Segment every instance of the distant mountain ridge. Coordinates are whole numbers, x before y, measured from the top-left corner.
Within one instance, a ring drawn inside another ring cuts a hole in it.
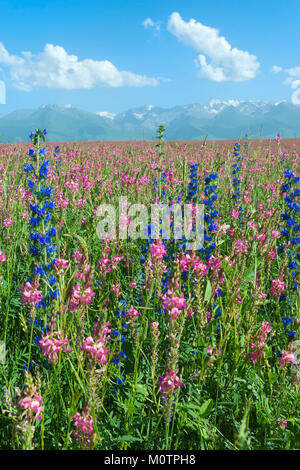
[[[209,140],[236,139],[248,134],[250,138],[268,138],[273,137],[280,131],[283,138],[300,138],[300,105],[294,105],[290,102],[284,101],[276,103],[269,103],[256,100],[243,101],[233,100],[224,101],[218,100],[211,100],[207,105],[195,104],[177,106],[168,109],[150,105],[132,109],[116,114],[101,110],[95,113],[88,112],[71,106],[43,105],[36,109],[18,110],[6,115],[0,115],[0,143],[15,142],[19,140],[28,141],[29,132],[37,128],[46,128],[48,133],[48,140],[57,142],[68,141],[103,141],[155,139],[157,127],[162,124],[166,127],[166,140],[203,140],[207,135]]]

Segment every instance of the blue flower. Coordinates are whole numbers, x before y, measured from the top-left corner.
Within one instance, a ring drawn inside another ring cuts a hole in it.
[[[294,321],[293,318],[288,317],[284,317],[283,319],[282,317],[282,322],[284,326],[286,326]]]

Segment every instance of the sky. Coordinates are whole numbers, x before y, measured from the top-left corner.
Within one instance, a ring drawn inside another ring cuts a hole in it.
[[[287,100],[300,105],[300,4],[299,0],[204,0],[159,0],[68,0],[0,0],[0,114],[6,114],[17,109],[33,109],[45,104],[71,105],[92,112],[116,113],[150,104],[165,108],[194,103],[206,104],[211,100],[244,100],[255,99],[274,103]]]

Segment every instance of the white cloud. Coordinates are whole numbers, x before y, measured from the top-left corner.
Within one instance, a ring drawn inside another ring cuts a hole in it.
[[[288,69],[285,70],[285,71],[288,76],[288,77],[285,82],[285,83],[290,84],[292,88],[297,88],[295,87],[299,86],[298,82],[300,78],[300,66],[299,66]]]
[[[281,66],[279,66],[275,65],[271,67],[271,72],[276,74],[282,72],[282,70],[283,70]]]
[[[292,93],[291,99],[292,103],[296,105],[300,105],[300,88],[297,89],[297,90]]]
[[[155,86],[159,84],[159,79],[145,76],[126,71],[120,71],[108,60],[99,61],[91,59],[78,60],[77,55],[69,55],[63,47],[47,44],[42,52],[36,55],[29,52],[22,52],[20,56],[14,56],[9,54],[2,43],[0,43],[0,62],[10,70],[11,79],[17,88],[25,91],[29,91],[34,87],[42,87],[71,90],[78,89],[89,89],[98,86],[111,87],[132,86],[136,87],[145,86]]]
[[[296,89],[292,94],[291,99],[292,103],[298,105],[300,105],[300,65],[289,69],[284,70],[288,76],[286,80],[285,79],[285,83],[290,85],[292,89]]]
[[[200,77],[207,78],[218,82],[229,81],[241,82],[247,80],[253,79],[257,74],[260,65],[255,55],[250,54],[246,51],[242,51],[232,47],[224,37],[219,35],[219,30],[202,24],[191,18],[189,22],[185,22],[181,17],[179,13],[175,12],[170,17],[168,23],[168,31],[185,44],[192,47],[200,53],[196,61],[200,68]],[[207,64],[207,56],[211,62]]]
[[[160,31],[160,22],[155,22],[150,18],[146,18],[142,23],[145,29],[152,28],[154,28],[157,32]]]

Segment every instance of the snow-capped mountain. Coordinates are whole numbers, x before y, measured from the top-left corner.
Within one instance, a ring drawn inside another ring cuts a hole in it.
[[[93,113],[78,109],[71,105],[60,106],[56,105],[44,105],[36,109],[16,111],[1,117],[0,122],[1,142],[13,142],[19,140],[28,140],[28,134],[31,130],[39,127],[48,129],[48,140],[57,141],[112,140],[131,140],[154,139],[159,125],[166,126],[166,139],[173,140],[202,140],[207,134],[209,140],[228,139],[236,139],[247,134],[254,138],[259,137],[261,132],[264,138],[274,137],[279,130],[282,136],[288,138],[300,138],[300,105],[295,105],[287,101],[269,103],[256,100],[240,101],[235,99],[223,100],[214,99],[204,105],[195,103],[168,108],[164,108],[150,104],[116,114],[104,109]]]

